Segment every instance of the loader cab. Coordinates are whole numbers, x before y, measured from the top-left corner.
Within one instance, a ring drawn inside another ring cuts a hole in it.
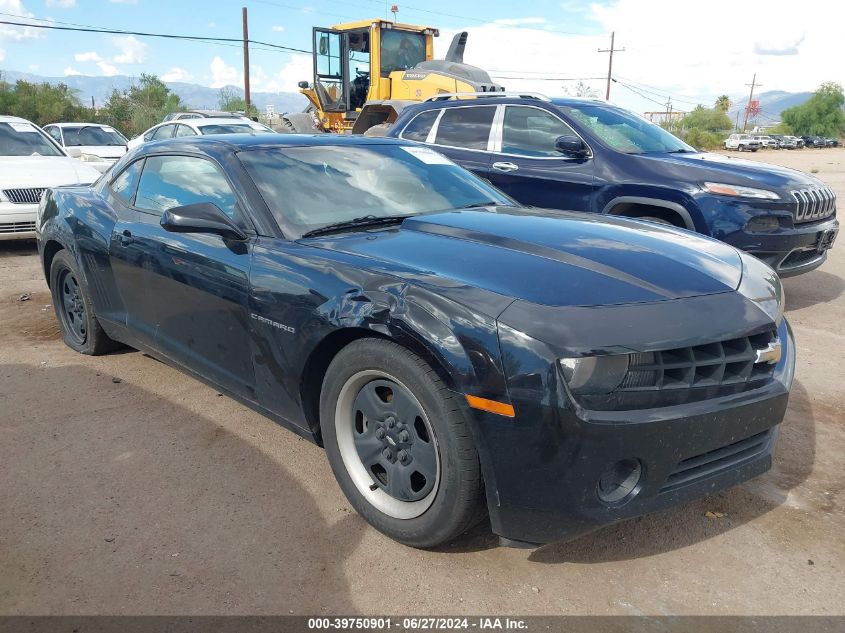
[[[395,23],[381,20],[365,20],[331,27],[333,28],[313,28],[313,65],[314,79],[310,87],[304,86],[301,92],[310,99],[327,128],[338,130],[351,127],[357,115],[367,101],[391,98],[390,72],[405,71],[424,61],[433,59],[433,38],[438,33],[436,29]]]

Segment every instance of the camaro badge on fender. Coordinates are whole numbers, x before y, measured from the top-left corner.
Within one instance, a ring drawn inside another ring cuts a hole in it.
[[[283,324],[261,316],[251,312],[250,317],[253,319],[292,334],[295,333],[295,328],[288,326]]]

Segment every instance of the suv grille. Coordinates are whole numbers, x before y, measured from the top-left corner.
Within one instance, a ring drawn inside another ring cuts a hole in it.
[[[23,233],[35,231],[36,228],[34,220],[30,222],[0,223],[0,234],[6,234]]]
[[[836,197],[834,192],[828,187],[818,187],[798,190],[793,190],[791,194],[796,203],[794,210],[794,214],[795,222],[806,222],[815,221],[829,217],[835,212],[835,205]]]
[[[17,189],[7,189],[3,190],[3,194],[8,198],[11,203],[16,204],[35,204],[39,203],[42,195],[47,188],[19,188]]]

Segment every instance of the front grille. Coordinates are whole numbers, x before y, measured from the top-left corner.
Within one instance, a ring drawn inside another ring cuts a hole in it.
[[[797,190],[793,190],[791,194],[796,203],[794,209],[793,213],[796,223],[815,221],[829,217],[835,212],[836,202],[836,195],[829,187],[816,187]]]
[[[0,234],[8,234],[30,232],[35,231],[35,221],[29,222],[0,223]]]
[[[718,387],[728,385],[742,385],[768,380],[773,374],[774,364],[757,362],[757,351],[764,349],[776,340],[776,332],[771,330],[759,334],[702,345],[654,352],[632,354],[628,372],[617,391],[626,392],[658,391],[669,390],[685,390],[702,387]]]
[[[680,461],[669,476],[659,492],[666,492],[727,469],[733,468],[742,462],[759,455],[767,449],[770,437],[773,431],[770,429],[745,439],[717,449]]]
[[[8,198],[11,203],[16,204],[35,204],[39,203],[42,195],[47,188],[18,188],[16,189],[7,189],[3,190],[3,194]]]

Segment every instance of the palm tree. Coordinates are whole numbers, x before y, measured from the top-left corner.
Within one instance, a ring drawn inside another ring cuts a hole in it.
[[[732,104],[730,99],[728,95],[723,94],[716,99],[715,104],[715,108],[723,112],[727,112],[730,108]]]

